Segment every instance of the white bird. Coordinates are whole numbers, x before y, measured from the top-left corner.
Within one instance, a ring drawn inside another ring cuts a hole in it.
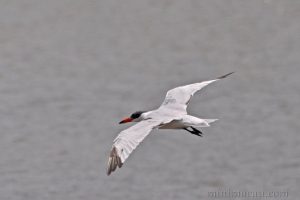
[[[195,128],[211,126],[209,124],[217,120],[218,119],[201,119],[187,114],[186,108],[192,96],[198,91],[209,84],[224,78],[233,73],[232,72],[212,80],[177,87],[168,91],[162,105],[158,109],[151,111],[139,111],[134,113],[129,117],[124,119],[119,123],[136,122],[140,122],[123,131],[117,136],[113,142],[112,150],[111,150],[108,162],[107,175],[116,170],[117,167],[121,168],[125,161],[132,152],[144,139],[153,129],[183,129],[195,135],[202,136],[202,132]]]

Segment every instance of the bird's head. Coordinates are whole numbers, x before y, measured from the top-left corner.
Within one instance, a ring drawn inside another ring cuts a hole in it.
[[[130,117],[125,118],[120,122],[118,123],[121,124],[131,122],[138,122],[142,120],[143,120],[142,114],[146,112],[144,111],[136,111],[138,112],[134,112],[133,115],[132,113]]]

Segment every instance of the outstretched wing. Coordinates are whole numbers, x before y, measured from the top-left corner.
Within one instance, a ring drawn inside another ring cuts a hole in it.
[[[108,162],[107,175],[110,175],[110,173],[116,170],[117,166],[121,169],[122,165],[135,148],[139,145],[150,132],[155,128],[159,126],[162,122],[149,119],[149,120],[142,121],[131,127],[121,132],[115,139],[113,143],[112,150],[111,150]]]
[[[217,78],[213,80],[205,81],[198,83],[191,84],[183,86],[177,87],[168,91],[164,100],[160,108],[167,108],[179,111],[180,112],[186,113],[186,109],[189,102],[191,98],[195,93],[211,83],[215,82],[228,76],[235,72],[232,72]]]

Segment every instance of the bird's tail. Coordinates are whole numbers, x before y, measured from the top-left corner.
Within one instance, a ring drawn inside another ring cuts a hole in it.
[[[208,124],[212,123],[218,120],[219,119],[204,119]]]

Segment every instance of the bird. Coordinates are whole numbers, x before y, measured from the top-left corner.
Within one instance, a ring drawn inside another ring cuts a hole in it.
[[[107,167],[107,175],[109,175],[119,167],[120,169],[125,161],[133,151],[145,138],[153,129],[181,129],[187,131],[192,134],[202,137],[204,133],[198,128],[203,127],[209,127],[211,122],[212,123],[219,119],[203,119],[187,114],[187,107],[193,95],[206,86],[212,83],[225,78],[235,72],[231,72],[215,79],[181,86],[172,89],[168,91],[163,102],[158,109],[150,111],[139,111],[135,112],[118,123],[121,124],[132,122],[139,122],[134,125],[120,132],[118,136],[114,139],[111,151],[110,152]]]

